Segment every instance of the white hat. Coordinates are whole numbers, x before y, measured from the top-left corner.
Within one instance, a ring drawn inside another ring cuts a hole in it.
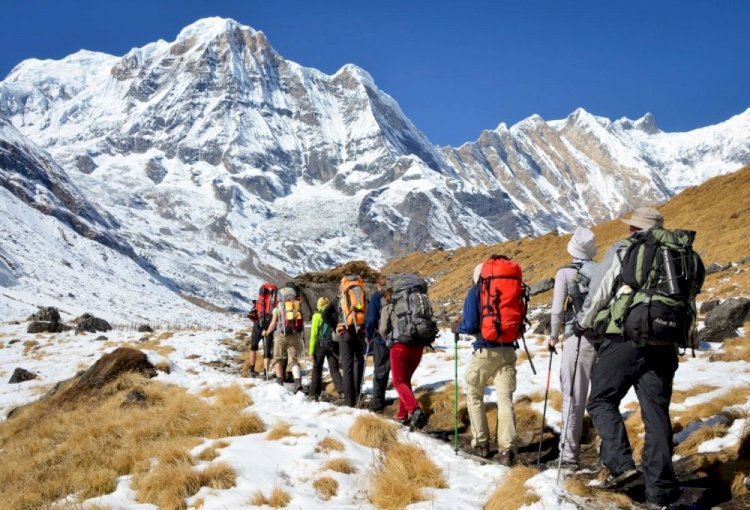
[[[664,219],[661,213],[657,210],[651,207],[640,207],[633,212],[631,218],[627,219],[621,219],[624,223],[643,230],[655,227],[663,227]]]
[[[578,227],[571,238],[567,246],[567,251],[572,257],[582,259],[593,259],[597,252],[594,233],[590,230],[582,227]]]
[[[473,273],[473,280],[474,284],[477,284],[479,280],[483,266],[484,263],[482,262],[475,267]]]

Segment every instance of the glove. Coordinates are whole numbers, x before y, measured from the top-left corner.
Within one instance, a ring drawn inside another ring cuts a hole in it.
[[[572,325],[572,330],[575,335],[580,337],[584,335],[588,330],[588,328],[584,328],[575,320]]]
[[[554,337],[549,337],[544,341],[544,346],[548,351],[552,352],[556,352],[556,351],[555,347],[558,342],[558,339]]]
[[[451,324],[451,332],[457,335],[460,322],[458,319]]]

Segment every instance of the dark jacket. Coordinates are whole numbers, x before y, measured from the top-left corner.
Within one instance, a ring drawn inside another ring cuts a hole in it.
[[[382,295],[380,291],[376,291],[370,298],[367,308],[366,316],[365,320],[366,336],[368,340],[374,339],[380,343],[384,343],[384,342],[378,331],[382,305]]]
[[[480,289],[478,285],[474,285],[468,291],[464,301],[462,315],[462,319],[458,327],[458,333],[472,335],[476,338],[472,345],[476,351],[482,348],[500,347],[500,344],[488,342],[482,338],[480,331],[481,327],[480,306]]]

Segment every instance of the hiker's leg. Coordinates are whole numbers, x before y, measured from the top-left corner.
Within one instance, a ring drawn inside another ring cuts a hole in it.
[[[390,355],[389,348],[381,338],[378,336],[371,341],[371,347],[373,354],[373,392],[370,407],[373,411],[377,411],[382,410],[385,406],[385,397],[390,371]]]
[[[354,385],[355,378],[354,373],[355,356],[353,340],[339,342],[340,360],[342,367],[343,390],[345,395],[345,405],[352,407],[356,405],[356,389]]]
[[[338,354],[338,345],[331,341],[328,348],[326,350],[329,372],[337,394],[341,394],[344,392],[343,387],[343,383],[339,361]]]
[[[513,401],[513,394],[516,388],[516,365],[517,356],[515,350],[511,346],[489,349],[491,358],[496,369],[494,380],[497,400],[497,443],[499,452],[510,449],[516,451],[516,431]]]
[[[565,438],[561,435],[560,442],[564,449],[561,453],[563,462],[578,462],[582,429],[586,403],[588,397],[591,371],[596,354],[594,347],[586,338],[580,338],[580,351],[577,337],[571,336],[566,340],[561,352],[561,389],[563,397],[562,412],[562,430],[566,431]],[[571,389],[573,394],[571,403]],[[567,416],[570,409],[570,417]]]
[[[614,340],[607,338],[603,342],[592,370],[591,393],[587,406],[601,440],[601,460],[603,465],[616,475],[635,467],[623,419],[619,409],[620,402],[634,382],[633,378],[637,372],[640,357],[636,355],[636,346],[630,341],[624,341],[620,338]]]
[[[288,360],[288,366],[292,373],[295,383],[300,383],[301,375],[301,369],[299,361],[299,355],[302,350],[302,344],[301,335],[294,333],[287,335],[285,335],[286,349]]]
[[[361,328],[358,334],[353,337],[355,361],[354,370],[354,377],[355,399],[358,399],[362,388],[362,383],[364,375],[365,361],[364,355],[365,353],[365,335],[364,328]]]
[[[406,375],[406,384],[408,392],[408,400],[405,402],[409,415],[413,414],[420,406],[413,392],[412,383],[412,376],[418,367],[423,355],[424,347],[420,345],[408,345],[406,350],[407,356],[406,361],[407,363],[405,377]]]
[[[309,395],[315,397],[319,397],[322,392],[322,369],[325,358],[325,353],[323,348],[319,344],[315,350],[313,358],[313,366],[310,379],[310,384]]]
[[[644,371],[635,384],[635,390],[640,404],[645,433],[645,440],[642,466],[645,483],[647,499],[652,502],[665,505],[671,503],[675,498],[678,486],[672,463],[672,430],[669,412],[674,374],[678,365],[677,355],[672,346],[665,347],[643,347],[645,362]]]
[[[394,343],[390,350],[391,366],[393,385],[399,397],[399,407],[396,416],[397,420],[403,420],[407,418],[409,414],[408,403],[409,399],[406,374],[407,370],[406,353],[406,346],[401,343]]]
[[[279,379],[279,382],[283,383],[284,379],[284,366],[283,362],[285,353],[285,343],[283,340],[283,335],[276,335],[273,348],[273,358],[272,365],[277,378]]]
[[[490,376],[487,371],[491,364],[488,358],[488,349],[481,349],[474,352],[473,356],[467,367],[465,375],[465,380],[467,384],[467,406],[469,414],[472,437],[472,446],[476,447],[489,444],[489,433],[483,398],[484,394],[484,387]]]
[[[272,359],[274,356],[274,342],[273,335],[269,335],[264,338],[264,370],[270,371],[273,366]]]

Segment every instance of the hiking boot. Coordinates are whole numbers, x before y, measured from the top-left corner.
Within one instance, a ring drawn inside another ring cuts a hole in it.
[[[481,444],[483,445],[478,445],[466,451],[468,454],[486,459],[490,458],[492,455],[488,444]]]
[[[507,449],[497,453],[496,458],[497,462],[502,465],[510,467],[514,464],[515,459],[515,455],[512,449]]]
[[[251,369],[247,374],[247,376],[253,378],[257,378],[259,375],[260,374],[253,369]]]
[[[399,423],[404,426],[409,426],[409,424],[410,420],[408,416],[402,418],[394,417],[395,420]]]
[[[428,419],[425,413],[419,408],[414,411],[409,420],[409,425],[412,430],[421,430],[427,423]]]
[[[616,474],[610,472],[602,483],[601,488],[609,490],[617,489],[636,479],[640,473],[634,468],[623,471],[622,473]]]
[[[579,471],[581,468],[579,463],[575,461],[563,461],[559,465],[559,459],[555,459],[548,461],[545,465],[546,469],[558,469],[558,465],[562,470],[575,471]]]
[[[301,378],[297,378],[299,379],[294,379],[293,384],[293,392],[291,393],[295,393],[303,391],[303,387],[301,382]]]

